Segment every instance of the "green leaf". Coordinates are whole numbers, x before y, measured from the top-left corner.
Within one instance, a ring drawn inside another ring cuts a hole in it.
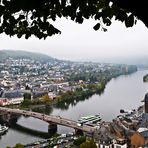
[[[106,28],[102,28],[102,29],[105,33],[107,30]]]
[[[125,21],[126,28],[127,27],[132,27],[134,24],[134,16],[131,14]]]
[[[18,19],[17,20],[19,21],[26,18],[25,17],[24,15],[19,15]]]
[[[3,33],[3,29],[4,28],[0,27],[0,33]]]
[[[20,34],[19,32],[17,35],[18,38],[21,38],[22,36],[21,32]]]
[[[110,19],[106,18],[103,19],[104,24],[107,24],[105,25],[110,26],[111,24],[111,23]]]
[[[101,15],[101,13],[97,12],[95,16],[95,20],[100,19]]]
[[[100,23],[97,23],[93,28],[94,30],[98,30],[100,27]]]

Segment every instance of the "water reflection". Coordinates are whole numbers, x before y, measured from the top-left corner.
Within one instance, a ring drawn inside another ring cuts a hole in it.
[[[32,111],[46,114],[48,115],[52,113],[53,111],[53,106],[49,105],[45,105],[45,106],[33,108]]]
[[[53,105],[53,107],[59,109],[64,110],[68,110],[70,106],[73,107],[75,107],[79,102],[83,102],[89,99],[94,95],[99,95],[99,96],[103,94],[104,90],[101,90],[103,91],[93,94],[89,94],[79,97],[72,97],[68,99],[64,99],[57,103],[58,104]]]

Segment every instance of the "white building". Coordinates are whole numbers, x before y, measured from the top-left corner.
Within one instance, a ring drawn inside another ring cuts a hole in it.
[[[15,104],[19,104],[23,102],[24,101],[24,97],[22,92],[17,90],[12,90],[14,91],[4,91],[1,96],[0,99],[0,105],[5,106],[6,105]]]

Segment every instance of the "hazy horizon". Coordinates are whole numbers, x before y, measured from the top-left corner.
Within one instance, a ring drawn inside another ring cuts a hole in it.
[[[119,22],[115,22],[109,27],[107,32],[99,31],[93,31],[93,27],[97,22],[93,20],[88,20],[83,23],[85,24],[77,24],[69,20],[61,19],[54,22],[55,26],[62,31],[62,34],[49,37],[45,40],[40,40],[34,37],[27,40],[25,38],[19,39],[15,36],[10,38],[10,37],[3,34],[0,35],[1,44],[0,45],[0,50],[5,49],[20,50],[43,53],[55,58],[66,60],[77,61],[85,61],[100,62],[104,62],[121,63],[130,61],[131,62],[135,60],[135,58],[143,62],[141,58],[144,57],[148,57],[147,46],[148,48],[148,28],[146,28],[142,22],[138,21],[137,25],[131,28],[126,28],[125,25]]]

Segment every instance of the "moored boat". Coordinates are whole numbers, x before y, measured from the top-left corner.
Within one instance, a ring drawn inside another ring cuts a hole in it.
[[[1,135],[8,131],[8,127],[6,126],[4,126],[0,125],[0,135]]]
[[[77,121],[82,124],[85,123],[95,123],[99,121],[101,121],[101,119],[100,115],[96,114],[98,115],[93,115],[82,117]]]

